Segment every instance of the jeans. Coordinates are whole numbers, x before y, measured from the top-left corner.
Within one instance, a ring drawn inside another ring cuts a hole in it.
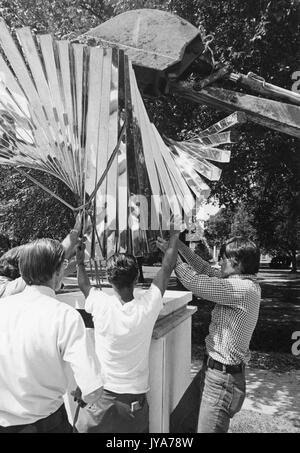
[[[242,407],[245,397],[246,386],[245,381],[245,369],[241,373],[231,374],[214,369],[208,368],[207,365],[203,365],[202,369],[198,372],[171,415],[170,422],[170,432],[175,433],[226,433],[229,428],[230,420]]]

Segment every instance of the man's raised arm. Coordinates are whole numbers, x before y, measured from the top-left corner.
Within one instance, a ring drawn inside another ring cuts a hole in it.
[[[81,214],[77,214],[76,220],[73,229],[71,229],[69,233],[64,239],[62,242],[62,246],[64,247],[65,253],[65,258],[69,260],[73,256],[74,256],[76,252],[75,250],[78,240],[80,233],[82,221],[81,216]]]
[[[76,251],[77,266],[77,270],[78,286],[84,295],[86,299],[90,293],[91,287],[90,281],[85,268],[85,262],[84,264],[85,254],[85,244],[81,241],[78,245]]]
[[[196,272],[200,274],[204,274],[209,276],[211,277],[215,276],[218,277],[222,276],[219,270],[214,268],[206,261],[194,252],[182,242],[180,241],[179,240],[178,250],[181,255],[185,258],[189,265],[191,265]]]
[[[207,275],[211,277],[215,276],[216,278],[221,276],[220,270],[214,268],[208,263],[195,253],[188,247],[182,241],[178,240],[178,252],[197,273]],[[165,252],[167,248],[167,241],[159,237],[157,240],[157,246],[161,251]],[[178,263],[182,261],[178,260]]]
[[[163,259],[161,268],[153,280],[153,284],[159,288],[161,292],[162,296],[163,296],[169,282],[169,279],[174,268],[175,267],[178,254],[178,247],[179,237],[180,231],[171,230],[171,234],[168,246],[165,252],[165,254]]]

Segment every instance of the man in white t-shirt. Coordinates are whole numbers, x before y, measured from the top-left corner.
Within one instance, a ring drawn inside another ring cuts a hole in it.
[[[76,382],[81,387],[84,399],[89,403],[96,405],[102,391],[101,370],[91,341],[89,341],[83,321],[75,309],[57,300],[54,291],[60,288],[66,263],[64,247],[59,242],[49,239],[40,239],[23,247],[20,254],[20,272],[27,286],[23,292],[3,299],[0,304],[0,433],[19,433],[24,432],[47,433],[67,433],[72,432],[63,402],[63,396],[67,390],[69,373],[68,368],[72,368]]]
[[[104,390],[100,399],[101,409],[96,413],[91,414],[87,408],[82,411],[77,424],[79,432],[125,433],[134,433],[149,432],[149,409],[146,397],[149,387],[149,351],[153,328],[159,313],[163,307],[162,298],[167,286],[172,271],[176,263],[178,246],[178,232],[172,231],[168,249],[163,259],[162,266],[153,281],[149,289],[143,295],[135,296],[134,289],[138,276],[138,266],[136,260],[132,255],[118,254],[108,260],[107,267],[108,280],[114,289],[114,295],[108,295],[99,289],[91,288],[84,266],[84,251],[83,247],[77,252],[79,286],[86,298],[85,310],[92,314],[94,323],[96,352],[100,362],[104,384]]]

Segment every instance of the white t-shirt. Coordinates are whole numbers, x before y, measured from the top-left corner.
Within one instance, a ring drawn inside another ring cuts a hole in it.
[[[78,312],[73,308],[57,300],[54,292],[51,288],[43,286],[27,286],[23,292],[3,299],[0,304],[0,426],[7,426],[29,424],[46,417],[55,412],[63,404],[63,396],[67,389],[69,365],[72,368],[76,382],[82,390],[83,396],[94,394],[102,385],[101,372],[92,341],[88,338],[84,324]]]
[[[132,301],[122,304],[116,295],[109,295],[98,289],[92,288],[86,301],[85,310],[93,315],[96,352],[100,361],[104,386],[108,390],[118,393],[125,393],[138,394],[147,392],[149,388],[149,349],[154,325],[163,305],[161,291],[153,284],[144,294],[136,296]]]

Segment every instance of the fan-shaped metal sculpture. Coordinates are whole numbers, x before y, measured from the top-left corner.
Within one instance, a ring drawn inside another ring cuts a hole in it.
[[[210,191],[202,176],[209,181],[220,178],[220,170],[208,161],[229,162],[230,152],[219,149],[219,145],[232,142],[230,133],[215,134],[234,124],[234,118],[213,130],[204,131],[201,137],[182,143],[169,140],[164,141],[149,119],[137,85],[131,63],[122,50],[94,47],[55,40],[49,35],[34,36],[28,28],[16,29],[17,44],[14,40],[4,22],[0,19],[0,41],[2,53],[0,60],[0,164],[38,169],[49,173],[62,180],[78,197],[78,207],[85,207],[93,202],[95,224],[92,246],[100,258],[106,258],[117,251],[130,252],[138,256],[147,250],[147,233],[164,229],[171,213],[178,214],[183,210],[187,215],[191,215],[196,197],[205,199]]]

